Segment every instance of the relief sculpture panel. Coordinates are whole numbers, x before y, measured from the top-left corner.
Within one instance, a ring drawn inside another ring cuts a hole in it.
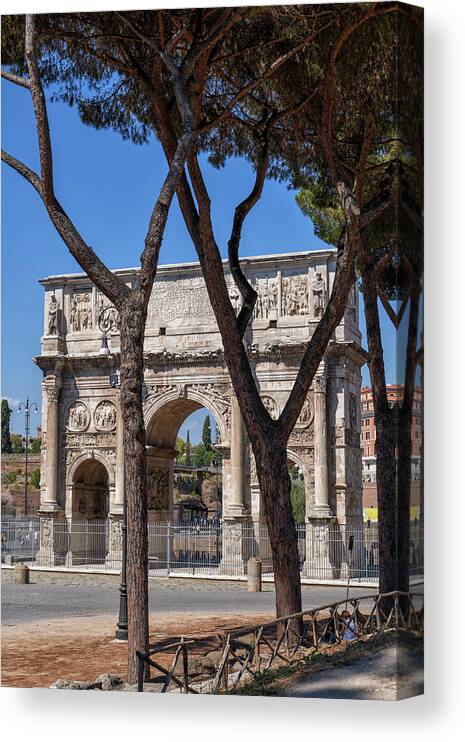
[[[148,501],[148,510],[167,510],[169,507],[169,479],[170,473],[168,469],[155,469],[147,473]]]
[[[195,276],[190,278],[179,278],[175,281],[163,280],[156,280],[154,286],[149,303],[148,312],[148,324],[161,324],[177,321],[182,324],[187,324],[194,318],[198,318],[203,321],[214,318],[205,284],[203,278]]]
[[[283,278],[282,287],[282,314],[285,316],[307,315],[309,310],[308,287],[308,279],[306,275],[304,276],[291,276]]]
[[[303,405],[295,426],[298,429],[306,428],[312,423],[314,416],[314,409],[313,404],[311,400],[307,398]]]
[[[78,401],[75,402],[69,407],[67,417],[67,424],[66,426],[68,430],[77,432],[86,430],[89,424],[90,420],[89,412],[86,406],[83,402]]]
[[[97,406],[94,413],[94,423],[97,430],[114,430],[116,423],[116,407],[110,400],[102,400]]]
[[[266,278],[257,278],[255,285],[255,289],[257,293],[257,298],[254,310],[254,317],[260,319],[277,318],[278,312],[278,279],[265,277]]]
[[[275,399],[268,395],[264,395],[266,396],[262,396],[262,401],[265,407],[272,419],[277,420],[280,413],[278,405]]]
[[[93,329],[92,328],[92,311],[91,292],[83,292],[81,293],[74,293],[70,299],[69,322],[69,327],[72,332],[79,332]]]

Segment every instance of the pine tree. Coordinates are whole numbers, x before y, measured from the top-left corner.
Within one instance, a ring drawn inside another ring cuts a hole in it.
[[[192,463],[191,449],[190,438],[190,433],[188,429],[187,433],[187,437],[185,447],[185,461],[186,465],[191,465]]]
[[[11,453],[12,450],[10,434],[10,419],[11,411],[9,407],[7,399],[2,399],[1,406],[1,453]]]
[[[211,424],[209,415],[207,415],[204,420],[202,435],[202,441],[207,451],[211,450],[212,444]]]

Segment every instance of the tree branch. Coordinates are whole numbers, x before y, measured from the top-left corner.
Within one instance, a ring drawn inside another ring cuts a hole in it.
[[[242,414],[249,421],[253,419],[256,426],[261,428],[264,432],[276,427],[276,422],[271,417],[262,402],[251,368],[228,293],[220,251],[215,240],[211,218],[211,204],[209,195],[195,154],[191,153],[188,159],[189,174],[199,211],[199,219],[198,228],[195,232],[195,246],[200,262],[207,290],[222,338],[227,364],[238,399]],[[187,203],[186,194],[182,193],[179,198],[183,214]],[[182,188],[189,188],[187,180],[182,183]],[[188,224],[192,215],[186,220]]]
[[[42,182],[39,175],[34,171],[22,162],[6,152],[7,151],[1,150],[1,159],[12,168],[15,170],[32,185],[42,198]]]
[[[257,87],[276,73],[282,66],[316,38],[316,36],[330,26],[332,22],[329,22],[304,39],[292,49],[286,53],[282,55],[272,63],[268,70],[245,86],[230,100],[222,114],[212,121],[204,123],[200,128],[199,134],[206,133],[216,127],[226,119],[238,101],[247,95]]]
[[[186,159],[196,136],[192,124],[188,122],[182,135],[178,141],[174,155],[169,164],[169,171],[166,177],[152,212],[145,242],[145,247],[140,259],[141,265],[140,284],[146,306],[148,302],[152,289],[158,263],[159,254],[171,203],[184,169]],[[186,97],[184,104],[189,109],[189,104]],[[192,121],[192,111],[188,118]]]
[[[244,221],[261,196],[268,166],[269,159],[268,150],[268,141],[266,141],[260,152],[257,165],[255,181],[252,189],[246,198],[236,207],[233,222],[230,238],[228,242],[228,254],[229,266],[235,283],[241,294],[243,302],[237,320],[237,324],[240,335],[243,337],[252,314],[257,298],[257,294],[243,272],[239,259],[239,248]]]
[[[52,222],[73,256],[89,277],[119,310],[131,292],[122,279],[107,268],[90,246],[86,244],[70,218],[59,203],[54,194],[52,149],[46,103],[36,57],[35,27],[34,16],[26,14],[25,31],[25,46],[31,93],[35,115],[40,157],[41,173],[40,177],[29,167],[6,152],[2,152],[2,160],[14,169],[32,185],[41,197]]]
[[[30,83],[29,79],[20,76],[12,73],[6,70],[2,69],[1,72],[1,76],[8,81],[19,86],[29,89],[30,87]]]
[[[53,200],[54,195],[53,182],[53,163],[49,124],[44,93],[40,78],[36,55],[35,24],[34,15],[27,14],[25,21],[25,55],[29,74],[30,88],[35,115],[39,150],[41,177],[43,188],[42,197],[46,205]]]
[[[360,210],[353,194],[344,183],[338,182],[338,188],[339,196],[345,216],[345,229],[341,238],[337,256],[336,269],[330,298],[323,314],[308,344],[303,357],[292,389],[282,413],[278,421],[281,437],[287,441],[296,423],[304,402],[327,346],[344,313],[350,290],[355,279],[354,263],[359,227]]]
[[[179,73],[179,68],[173,61],[168,54],[165,53],[153,39],[148,36],[134,25],[127,16],[122,13],[115,11],[115,15],[142,41],[152,48],[162,60],[170,72],[175,78]]]

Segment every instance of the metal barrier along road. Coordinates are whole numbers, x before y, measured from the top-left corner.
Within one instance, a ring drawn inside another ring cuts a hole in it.
[[[13,519],[2,519],[1,528],[1,539],[2,561],[13,564],[20,562],[26,562],[30,564],[34,564],[39,547],[40,541],[40,523],[38,518],[17,518]]]
[[[221,523],[176,524],[149,522],[148,527],[148,569],[150,575],[211,576],[245,576],[248,558],[253,556],[261,560],[263,577],[272,577],[273,571],[271,547],[266,525],[225,521]],[[7,563],[28,562],[29,566],[74,568],[113,572],[121,570],[121,520],[68,521],[45,518],[3,519],[1,528],[2,548],[2,561]],[[379,542],[377,524],[363,524],[359,526],[342,526],[337,524],[325,526],[297,525],[297,536],[302,578],[327,581],[348,580],[377,583],[379,571]],[[412,522],[410,529],[410,575],[420,577],[423,573],[423,536],[419,526]]]

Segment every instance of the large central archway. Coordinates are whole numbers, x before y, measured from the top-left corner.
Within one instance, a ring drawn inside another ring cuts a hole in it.
[[[217,445],[221,452],[223,461],[228,458],[229,448],[227,421],[211,399],[195,390],[180,394],[178,390],[169,390],[167,394],[152,401],[148,400],[145,411],[146,425],[147,464],[149,520],[173,520],[173,497],[174,465],[176,454],[176,442],[179,430],[186,419],[196,411],[204,408],[213,417],[218,433]]]
[[[149,569],[163,568],[169,562],[172,567],[182,567],[186,559],[201,564],[219,564],[218,540],[214,544],[210,537],[205,540],[201,534],[192,533],[179,515],[179,510],[174,508],[174,484],[175,462],[177,454],[176,444],[179,431],[184,422],[196,411],[204,409],[215,423],[217,434],[215,445],[221,455],[222,482],[229,481],[229,437],[228,422],[229,406],[220,407],[213,399],[195,389],[175,388],[169,387],[166,393],[147,400],[145,409],[147,460],[149,539]],[[169,530],[157,524],[169,522],[174,526]],[[212,398],[216,389],[214,384],[206,385],[206,389],[212,391]],[[210,523],[207,516],[206,527]],[[204,503],[199,498],[198,503]]]

